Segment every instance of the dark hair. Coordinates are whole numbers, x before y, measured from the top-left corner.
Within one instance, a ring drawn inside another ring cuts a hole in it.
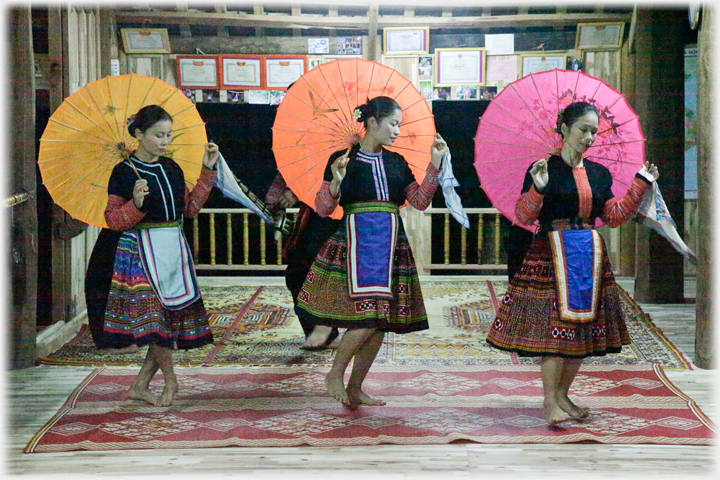
[[[385,96],[377,96],[356,108],[361,112],[357,121],[363,123],[366,128],[367,126],[367,120],[370,118],[375,118],[378,122],[383,118],[390,116],[397,110],[401,110],[399,104],[392,98]]]
[[[556,131],[562,135],[561,126],[564,124],[570,127],[581,117],[590,112],[592,112],[599,116],[599,112],[595,106],[587,102],[574,102],[569,105],[563,110],[559,112],[557,122]]]
[[[135,137],[135,131],[138,130],[145,132],[149,128],[161,121],[168,120],[172,122],[172,118],[170,114],[166,112],[163,108],[157,105],[147,105],[139,110],[136,114],[132,116],[129,122],[128,129],[131,136]]]

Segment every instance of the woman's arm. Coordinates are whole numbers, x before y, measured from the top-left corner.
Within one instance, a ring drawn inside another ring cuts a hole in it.
[[[431,162],[426,169],[426,175],[421,185],[414,181],[405,188],[405,194],[409,204],[418,210],[422,211],[429,207],[439,184],[438,178],[439,172],[438,168]]]
[[[216,171],[203,167],[199,179],[191,192],[187,187],[185,187],[185,205],[184,216],[190,218],[197,216],[207,199],[209,195],[216,176]]]
[[[636,176],[626,194],[622,199],[612,198],[605,203],[604,209],[600,219],[607,225],[613,228],[618,227],[626,221],[638,210],[645,192],[651,185],[649,181],[639,176]]]
[[[330,216],[338,206],[341,195],[339,193],[337,197],[333,197],[330,192],[330,181],[324,180],[315,198],[315,209],[319,216],[324,217]]]
[[[141,221],[145,214],[136,207],[133,199],[129,200],[117,195],[110,194],[104,214],[107,225],[111,230],[120,231],[128,230]]]
[[[544,194],[538,192],[535,185],[533,184],[528,191],[521,194],[516,203],[515,210],[515,214],[519,222],[525,225],[531,225],[538,219],[544,200]]]

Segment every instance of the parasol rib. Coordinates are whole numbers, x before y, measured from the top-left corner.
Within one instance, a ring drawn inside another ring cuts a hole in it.
[[[485,124],[489,124],[499,128],[508,132],[514,135],[528,140],[538,145],[538,148],[547,148],[547,144],[544,142],[538,142],[534,139],[520,133],[517,129],[513,129],[509,128],[504,125],[499,124],[486,119],[481,118],[479,123]],[[491,142],[493,141],[485,138],[482,138],[477,140],[480,142],[486,141]],[[534,133],[531,129],[530,131]]]
[[[338,116],[336,112],[332,111],[326,113],[332,113],[337,119],[337,122],[331,119],[326,115],[321,115],[324,117],[335,126],[336,129],[340,131],[345,131],[346,127],[347,126],[342,123],[342,119]],[[303,79],[308,85],[317,95],[320,101],[321,101],[327,106],[329,110],[338,110],[336,109],[332,109],[330,105],[317,91],[312,84],[309,83],[307,79],[304,76],[299,79]],[[310,105],[291,91],[289,91],[295,98],[306,106],[314,110],[316,106]],[[289,114],[287,111],[281,111],[284,113]],[[315,123],[310,120],[310,122]]]
[[[103,120],[106,122],[110,131],[115,132],[115,138],[121,138],[121,130],[118,129],[117,123],[114,125],[109,122],[105,115],[102,115]],[[88,88],[87,91],[95,105],[98,109],[98,111],[101,111],[101,107],[92,91],[92,89]],[[112,90],[108,88],[108,94],[111,101],[111,105],[115,105],[112,98]],[[115,112],[113,110],[113,115],[117,121]],[[122,125],[125,125],[124,121]]]
[[[306,159],[323,152],[330,151],[331,149],[332,148],[327,148],[317,152],[313,152],[310,154],[287,163],[283,165],[283,168],[297,163],[301,161]],[[331,154],[332,153],[333,153],[339,150],[340,149],[335,149],[337,150],[332,150]],[[294,180],[290,183],[294,183],[295,180]],[[329,155],[328,158],[329,160]]]
[[[326,85],[328,89],[331,93],[335,102],[339,107],[340,103],[335,93],[332,89],[330,84],[326,76],[323,68],[322,67],[326,64],[321,64],[319,70]],[[335,112],[333,112],[336,116],[340,122],[345,132],[351,130],[347,127],[352,124],[350,124],[346,113],[342,109],[338,109],[343,114],[344,120]],[[338,60],[334,60],[336,61],[329,63],[336,65],[342,79],[342,76]],[[325,101],[324,99],[321,100]]]
[[[348,112],[352,112],[351,106],[350,103],[347,92],[347,86],[345,89],[345,98],[348,110]],[[345,82],[343,77],[342,70],[338,62],[338,72],[340,77],[341,85],[345,86]],[[346,116],[346,121],[350,122],[349,121]],[[344,110],[342,114],[345,114]],[[353,116],[353,120],[355,120],[354,118]],[[357,84],[356,87],[357,89]],[[337,102],[337,97],[336,100]]]
[[[336,130],[326,125],[318,123],[313,120],[308,120],[302,117],[292,113],[285,111],[278,111],[278,114],[282,113],[282,114],[294,117],[312,124],[326,129],[332,132],[336,132],[342,129],[336,124],[332,120],[325,116],[329,122],[334,123],[332,124],[336,126]],[[293,131],[298,131],[297,129]]]
[[[497,108],[499,108],[507,114],[511,118],[521,124],[522,124],[522,119],[516,116],[515,113],[507,109],[501,102],[498,102],[493,105]],[[528,130],[536,135],[542,143],[552,149],[552,147],[547,144],[547,139],[543,137],[533,129]],[[518,93],[513,91],[516,95]],[[485,114],[482,115],[485,116]]]

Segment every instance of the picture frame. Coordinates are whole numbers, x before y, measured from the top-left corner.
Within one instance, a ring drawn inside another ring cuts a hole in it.
[[[262,55],[227,54],[219,56],[220,80],[220,88],[224,90],[239,90],[264,89],[265,67],[264,59]]]
[[[127,67],[128,72],[151,77],[162,79],[164,75],[164,58],[161,54],[153,55],[132,54],[134,55],[126,55]]]
[[[522,65],[522,77],[535,73],[556,69],[565,70],[567,61],[567,54],[549,54],[529,54],[521,55]]]
[[[471,85],[477,86],[481,86],[485,85],[486,70],[485,67],[486,57],[484,48],[436,48],[434,65],[435,71],[435,86],[442,86]]]
[[[121,28],[121,33],[123,41],[124,52],[127,54],[152,53],[171,53],[171,48],[169,40],[168,33],[166,28]]]
[[[383,29],[383,55],[427,55],[429,52],[429,27],[389,27]]]
[[[289,86],[303,75],[307,70],[307,57],[295,55],[263,55],[265,65],[264,69],[265,73],[264,89],[269,90],[286,90]]]
[[[625,22],[609,22],[607,23],[581,23],[577,25],[576,44],[575,49],[621,49],[624,36]]]
[[[178,88],[203,89],[219,89],[219,76],[218,57],[211,55],[178,55],[176,58],[176,65]]]

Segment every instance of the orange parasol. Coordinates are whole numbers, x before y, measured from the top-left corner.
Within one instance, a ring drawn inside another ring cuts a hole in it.
[[[382,95],[395,99],[402,109],[403,117],[399,136],[389,149],[404,156],[419,184],[424,178],[426,169],[431,160],[430,149],[436,133],[433,116],[425,99],[409,80],[393,69],[371,61],[353,58],[333,61],[319,65],[299,78],[287,92],[278,109],[273,127],[273,150],[278,168],[289,188],[306,204],[314,207],[314,198],[322,183],[324,170],[331,154],[339,150],[344,150],[360,140],[364,134],[364,126],[353,118],[353,110],[370,99]],[[342,207],[333,212],[332,218],[342,218]]]
[[[137,148],[137,140],[127,131],[128,119],[144,106],[154,104],[162,106],[173,118],[173,140],[166,154],[178,163],[183,170],[186,182],[191,189],[199,177],[207,139],[205,125],[193,103],[179,90],[156,78],[130,74],[104,78],[86,85],[66,99],[52,115],[41,138],[38,163],[44,184],[55,202],[73,217],[91,225],[106,227],[104,212],[107,202],[107,186],[112,169]]]

